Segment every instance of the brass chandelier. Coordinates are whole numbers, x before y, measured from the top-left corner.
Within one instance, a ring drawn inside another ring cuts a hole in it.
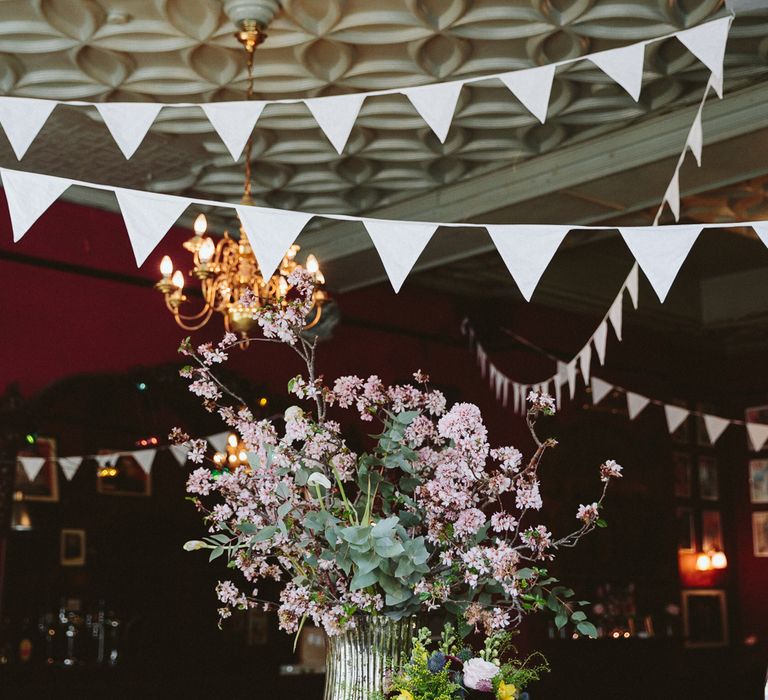
[[[178,325],[188,331],[196,331],[203,327],[215,312],[223,314],[225,329],[246,338],[256,325],[255,314],[259,307],[269,304],[284,303],[291,288],[287,279],[299,265],[295,259],[300,246],[292,245],[283,258],[276,273],[265,280],[241,223],[239,239],[232,239],[226,231],[217,243],[205,235],[207,228],[206,216],[200,213],[194,223],[194,236],[182,245],[193,257],[193,267],[187,275],[199,280],[203,306],[199,312],[192,314],[182,313],[182,307],[188,298],[184,293],[185,277],[181,270],[175,270],[171,258],[164,255],[160,265],[162,277],[155,287],[163,294],[166,305]],[[253,55],[256,48],[267,37],[256,22],[242,22],[240,29],[235,35],[246,50],[248,82],[247,100],[253,97]],[[320,287],[325,281],[315,256],[310,254],[303,267],[314,277],[316,286],[313,296],[313,304],[305,328],[312,328],[319,323],[328,296]],[[245,177],[242,204],[251,205],[251,161],[252,135],[245,146]],[[250,299],[247,306],[240,301],[247,292]]]

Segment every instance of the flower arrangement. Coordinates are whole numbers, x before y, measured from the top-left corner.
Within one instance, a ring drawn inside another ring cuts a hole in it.
[[[222,619],[234,608],[262,605],[277,610],[281,629],[297,633],[308,618],[334,636],[354,627],[359,615],[386,615],[394,620],[439,607],[460,619],[460,633],[481,627],[488,634],[515,628],[526,614],[545,609],[552,611],[559,628],[571,621],[583,635],[596,633],[570,591],[547,574],[546,564],[560,548],[570,546],[604,522],[599,516],[610,480],[621,476],[621,466],[609,460],[600,467],[601,491],[596,502],[578,507],[576,529],[558,538],[542,522],[528,522],[542,507],[538,469],[546,452],[557,444],[553,439],[540,440],[535,429],[538,418],[555,413],[555,403],[547,394],[530,393],[527,421],[536,450],[528,460],[513,446],[490,447],[479,408],[466,402],[447,406],[444,394],[430,387],[427,375],[416,371],[413,385],[386,386],[378,377],[343,376],[329,387],[315,371],[316,342],[303,333],[304,319],[312,302],[312,278],[299,268],[289,280],[295,296],[257,311],[263,342],[283,342],[303,359],[307,372],[289,381],[288,392],[310,405],[286,409],[284,431],[268,421],[256,420],[246,404],[216,378],[214,369],[241,340],[229,333],[218,345],[207,344],[194,349],[187,338],[179,350],[192,360],[181,372],[209,411],[215,411],[240,437],[248,450],[248,464],[217,475],[202,465],[189,476],[187,489],[209,528],[208,537],[185,544],[186,549],[210,549],[210,560],[226,555],[229,567],[238,570],[245,585],[224,580],[216,587]],[[354,409],[362,422],[379,425],[368,451],[357,454],[347,445],[340,425],[328,412]],[[192,462],[203,463],[208,445],[175,429],[171,437],[178,443],[186,443]],[[257,588],[264,579],[281,582],[279,600],[265,600]]]
[[[498,632],[486,638],[482,650],[476,654],[471,647],[462,644],[455,628],[449,622],[443,629],[437,648],[429,652],[431,634],[429,629],[423,627],[413,640],[411,658],[391,682],[390,695],[395,700],[454,700],[472,695],[500,700],[517,700],[530,682],[536,681],[550,668],[542,656],[535,654],[522,661],[515,659],[515,651],[511,644],[511,634],[507,632]]]

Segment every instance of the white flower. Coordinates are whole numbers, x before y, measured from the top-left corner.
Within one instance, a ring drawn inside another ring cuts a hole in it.
[[[287,408],[284,413],[284,418],[285,422],[292,422],[301,419],[304,415],[304,411],[298,406],[293,405]]]
[[[191,540],[186,542],[183,546],[185,551],[194,551],[205,548],[208,548],[208,546],[205,542],[198,540]]]
[[[327,489],[330,489],[332,485],[328,478],[320,472],[314,472],[308,477],[307,484],[311,486],[314,485],[318,485],[322,486]]]
[[[465,662],[463,680],[465,687],[472,689],[487,692],[492,689],[491,679],[499,673],[499,667],[492,663],[479,658],[474,658]]]

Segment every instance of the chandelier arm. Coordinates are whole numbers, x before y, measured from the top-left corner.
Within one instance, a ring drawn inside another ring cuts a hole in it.
[[[178,305],[172,305],[166,296],[166,305],[168,309],[177,320],[188,321],[193,322],[204,317],[206,322],[209,320],[214,310],[210,304],[206,304],[199,313],[192,315],[181,314],[178,309]]]
[[[323,308],[321,304],[315,304],[315,311],[316,311],[314,319],[308,324],[304,326],[304,329],[307,330],[311,329],[317,325],[320,321],[322,314],[322,310]]]

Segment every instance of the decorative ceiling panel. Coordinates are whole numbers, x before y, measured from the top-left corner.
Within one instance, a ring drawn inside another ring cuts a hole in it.
[[[647,46],[643,93],[638,104],[588,61],[557,70],[547,124],[542,125],[496,80],[463,88],[447,141],[441,145],[403,95],[370,97],[363,107],[344,154],[338,156],[303,104],[268,106],[254,131],[255,202],[273,206],[339,213],[366,212],[426,190],[463,180],[627,125],[630,121],[676,109],[698,98],[706,79],[705,69],[674,39]],[[528,0],[285,0],[266,41],[256,52],[256,90],[260,98],[300,97],[409,86],[539,65],[662,35],[724,13],[721,0]],[[0,94],[97,101],[200,102],[243,98],[246,77],[243,51],[232,36],[233,28],[217,0],[0,0]],[[235,165],[200,109],[162,110],[151,133],[128,164],[97,120],[95,109],[58,108],[20,167],[97,181],[237,201],[242,191],[242,164]],[[726,56],[726,89],[732,90],[762,79],[768,71],[768,17],[757,14],[737,18]],[[4,137],[0,137],[0,163],[14,167],[15,159]]]

